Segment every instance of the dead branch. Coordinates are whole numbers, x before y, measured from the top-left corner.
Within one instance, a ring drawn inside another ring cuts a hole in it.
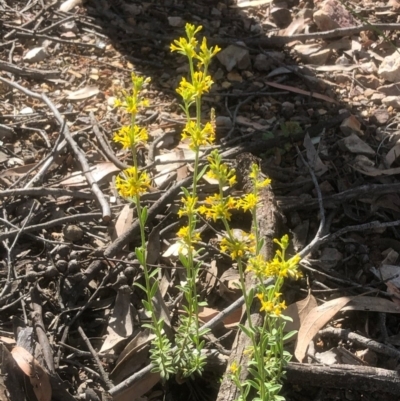
[[[384,392],[396,395],[400,395],[400,378],[398,372],[373,367],[348,365],[334,365],[326,366],[310,364],[305,364],[290,362],[286,369],[286,374],[288,382],[302,386],[309,385],[316,387],[350,389],[360,391],[383,393]],[[386,398],[382,394],[382,399]]]

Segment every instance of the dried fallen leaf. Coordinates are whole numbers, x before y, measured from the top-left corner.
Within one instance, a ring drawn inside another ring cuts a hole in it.
[[[342,311],[354,310],[365,311],[377,312],[388,313],[400,313],[400,306],[391,301],[387,299],[375,297],[361,296],[357,297],[354,297],[346,306],[342,308]]]
[[[91,167],[90,171],[94,180],[98,182],[110,174],[120,171],[120,169],[110,162],[103,162],[95,165]],[[87,181],[83,173],[81,172],[77,172],[72,174],[68,177],[57,184],[55,186],[61,185],[73,187],[71,186],[79,186],[86,185]]]
[[[25,176],[31,170],[35,169],[37,163],[33,163],[27,165],[19,166],[8,169],[0,173],[0,177],[2,176],[6,177],[21,176]]]
[[[77,5],[81,4],[82,2],[82,0],[67,0],[61,4],[59,10],[59,11],[66,12],[70,11],[72,9]]]
[[[113,311],[108,324],[107,331],[108,333],[102,346],[100,352],[105,352],[111,350],[116,345],[133,334],[134,321],[133,317],[134,313],[133,307],[130,302],[131,290],[126,286],[122,286],[118,291]]]
[[[149,329],[141,330],[139,331],[120,354],[115,367],[109,376],[114,382],[119,382],[139,369],[142,364],[148,361],[148,348],[151,342],[155,337],[155,335],[149,333]]]
[[[287,321],[284,329],[286,333],[294,330],[298,330],[311,310],[318,306],[317,302],[314,296],[310,293],[306,298],[290,305],[288,307],[284,312],[285,316],[291,317],[293,321]]]
[[[29,378],[38,401],[51,401],[52,394],[52,390],[49,376],[42,366],[39,363],[27,350],[22,347],[14,347],[11,353],[14,359],[20,368]]]
[[[223,323],[226,329],[230,329],[238,326],[242,316],[243,312],[243,308],[237,308],[234,312],[230,313],[227,317],[223,319]],[[199,319],[205,324],[221,312],[213,308],[205,307],[200,307],[198,315]]]
[[[306,317],[298,333],[298,337],[295,351],[295,355],[298,361],[302,362],[306,354],[307,349],[310,342],[322,327],[339,311],[352,300],[352,297],[341,297],[328,302],[312,309]]]
[[[81,100],[97,95],[99,92],[99,88],[95,86],[88,86],[72,92],[68,93],[67,99],[72,100]]]
[[[303,145],[305,147],[307,156],[308,162],[310,166],[314,171],[317,176],[322,176],[327,170],[328,172],[328,167],[323,163],[318,154],[318,152],[315,148],[313,143],[308,133],[307,132],[304,138]]]
[[[303,95],[307,96],[311,96],[318,99],[324,100],[331,103],[336,103],[338,102],[334,99],[328,96],[321,94],[313,92],[306,91],[295,87],[281,84],[275,82],[267,81],[266,80],[265,84],[280,89],[285,90]]]
[[[385,159],[387,166],[389,167],[399,158],[400,154],[400,143],[396,143],[389,151],[386,156]]]
[[[111,237],[112,237],[113,242],[114,241],[127,231],[131,226],[132,225],[134,220],[133,215],[133,209],[129,203],[124,206],[124,207],[119,214]]]
[[[148,237],[148,240],[146,248],[147,249],[146,256],[146,260],[147,264],[152,265],[153,263],[153,265],[157,263],[160,257],[161,250],[160,235],[159,235],[162,223],[160,223],[152,229]]]

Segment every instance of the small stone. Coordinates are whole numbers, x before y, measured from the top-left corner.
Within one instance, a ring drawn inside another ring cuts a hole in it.
[[[354,115],[350,115],[349,117],[344,120],[343,121],[340,126],[341,131],[344,135],[348,136],[352,134],[353,133],[360,133],[362,134],[361,128],[361,124],[358,120]]]
[[[382,104],[382,99],[386,97],[385,96],[383,93],[375,92],[374,92],[371,97],[371,101],[372,101],[376,104]]]
[[[230,129],[232,126],[232,121],[230,117],[224,116],[217,116],[215,122],[217,127],[219,128]]]
[[[177,16],[170,16],[172,17],[168,17],[168,21],[170,26],[175,27],[183,27],[185,25],[185,21],[181,17]]]
[[[76,21],[69,21],[61,25],[60,26],[59,28],[61,32],[78,32],[78,28],[76,23],[74,22]]]
[[[288,10],[287,5],[286,3],[279,3],[274,5],[271,9],[270,14],[275,24],[280,28],[286,28],[292,21],[292,16],[290,10]]]
[[[380,86],[380,82],[379,79],[375,76],[371,74],[372,75],[357,74],[355,77],[356,80],[361,84],[368,88],[376,89]]]
[[[315,65],[324,65],[327,61],[329,58],[331,54],[331,49],[324,49],[317,52],[313,53],[308,56],[308,62]]]
[[[322,5],[320,9],[313,14],[313,19],[319,30],[323,31],[327,31],[332,30],[338,28],[350,27],[355,25],[355,21],[350,12],[346,10],[340,2],[336,0],[326,0]]]
[[[389,96],[382,99],[382,104],[383,104],[388,107],[390,106],[397,110],[400,109],[400,96]]]
[[[213,7],[211,11],[211,15],[219,17],[220,15],[221,17],[221,11],[218,9],[214,7]]]
[[[367,88],[364,93],[364,95],[366,98],[370,98],[375,92],[376,94],[375,90],[368,88]]]
[[[67,225],[63,227],[63,232],[64,238],[67,242],[68,241],[74,242],[79,241],[83,238],[84,232],[79,226],[73,225]]]
[[[247,49],[234,45],[230,45],[223,50],[217,54],[217,59],[224,65],[228,72],[232,71],[233,67],[237,67],[242,70],[246,69],[250,67],[251,63],[249,52]],[[244,46],[244,42],[239,42],[237,43]]]
[[[235,71],[232,71],[227,74],[227,79],[232,82],[243,82],[243,78],[242,77],[239,73]]]
[[[368,156],[375,156],[376,152],[372,148],[356,135],[357,134],[352,133],[351,135],[338,141],[338,145],[341,150],[353,153]]]
[[[392,55],[385,57],[380,66],[378,70],[378,75],[382,78],[388,81],[392,82],[396,82],[396,83],[400,81],[400,56],[396,50]]]
[[[232,85],[230,82],[226,81],[224,81],[221,85],[222,88],[225,89],[229,89]]]
[[[400,87],[398,83],[395,83],[391,84],[378,87],[377,90],[387,96],[400,96]]]
[[[321,253],[320,260],[326,268],[331,268],[335,267],[338,263],[340,261],[343,259],[343,255],[335,248],[324,248]]]
[[[378,109],[373,111],[373,114],[370,119],[372,123],[374,123],[378,125],[385,125],[388,121],[390,117],[390,116],[387,110],[385,109]]]
[[[32,63],[34,63],[42,61],[48,57],[48,53],[44,47],[37,47],[28,51],[23,58],[23,60]]]
[[[282,105],[281,111],[283,115],[286,119],[288,119],[293,116],[295,106],[293,103],[286,101],[287,102],[283,102]]]

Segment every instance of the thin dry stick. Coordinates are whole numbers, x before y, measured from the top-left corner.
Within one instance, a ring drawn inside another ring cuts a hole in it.
[[[130,166],[125,163],[121,162],[115,155],[110,148],[108,144],[105,140],[99,128],[98,123],[92,111],[89,115],[90,116],[90,120],[92,125],[93,131],[96,137],[100,147],[104,152],[107,157],[108,160],[112,162],[119,168],[123,170],[124,170],[130,167]]]
[[[37,187],[33,188],[22,188],[6,190],[0,191],[0,198],[19,196],[30,196],[34,197],[47,196],[52,196],[56,197],[60,196],[69,196],[74,198],[83,199],[93,199],[94,195],[91,193],[82,191],[72,190],[60,188],[52,188]]]
[[[32,308],[33,310],[32,317],[37,337],[42,349],[44,358],[46,362],[47,367],[50,373],[54,374],[55,372],[53,353],[46,332],[43,320],[42,313],[42,307],[39,293],[38,289],[36,285],[32,292]]]
[[[59,124],[64,137],[72,149],[80,164],[86,179],[90,187],[100,204],[102,211],[103,220],[107,222],[111,220],[111,210],[109,205],[98,185],[90,172],[90,167],[86,159],[85,155],[72,137],[63,117],[54,104],[45,94],[40,94],[29,90],[16,83],[0,77],[0,81],[9,85],[34,98],[42,100],[51,110]]]
[[[311,176],[317,193],[318,201],[320,212],[320,224],[317,232],[314,238],[299,254],[300,257],[303,258],[306,256],[321,243],[323,233],[326,229],[325,224],[325,214],[322,195],[318,182],[313,169],[306,161],[303,156],[298,147],[296,145],[296,150],[300,158],[303,163],[308,169]]]
[[[109,389],[113,389],[113,384],[109,378],[102,365],[101,361],[96,352],[85,333],[80,325],[79,327],[78,325],[78,331],[82,338],[92,355],[95,360],[99,370],[101,376],[103,380]]]

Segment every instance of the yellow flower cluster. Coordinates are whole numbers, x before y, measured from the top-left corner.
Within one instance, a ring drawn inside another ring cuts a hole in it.
[[[278,318],[281,314],[282,310],[286,309],[287,307],[285,303],[285,301],[279,302],[281,294],[279,293],[274,294],[272,298],[272,300],[266,299],[265,294],[261,293],[259,293],[255,296],[259,299],[261,304],[260,311],[264,311],[267,313],[273,314]]]
[[[118,132],[114,134],[113,140],[118,143],[122,144],[123,149],[131,149],[137,145],[146,143],[148,139],[148,135],[147,130],[136,125],[132,126],[123,126]]]
[[[194,25],[190,24],[186,24],[185,28],[186,34],[188,39],[184,38],[180,38],[170,45],[171,52],[176,51],[181,54],[186,56],[190,59],[197,58],[201,64],[207,66],[210,62],[212,57],[216,55],[221,49],[217,46],[208,48],[206,39],[204,36],[203,38],[199,53],[195,52],[198,45],[198,41],[195,37],[196,34],[202,30],[202,26],[195,27]]]
[[[235,361],[230,365],[229,369],[231,373],[235,375],[236,373],[240,371],[240,365]]]
[[[277,250],[274,258],[270,261],[266,261],[260,254],[250,258],[247,263],[247,271],[252,272],[261,280],[270,277],[284,277],[282,278],[290,277],[296,279],[301,278],[301,273],[298,269],[298,265],[300,261],[300,257],[297,255],[287,260],[285,258],[284,253],[289,244],[289,237],[286,235],[282,237],[281,241],[275,239],[274,242],[278,244],[282,250]]]
[[[180,240],[180,243],[183,248],[187,249],[189,248],[194,249],[193,246],[195,244],[202,240],[201,239],[200,233],[191,231],[189,226],[184,226],[179,229],[177,235]]]
[[[181,207],[178,212],[178,217],[193,215],[198,212],[196,207],[198,199],[197,197],[194,197],[186,193],[185,197],[181,197],[182,207]]]
[[[116,187],[121,197],[126,198],[134,198],[141,195],[146,192],[150,186],[150,179],[146,172],[138,172],[136,167],[130,167],[122,172],[116,179]]]
[[[214,149],[210,155],[207,159],[209,163],[209,170],[206,175],[211,178],[217,179],[221,187],[223,187],[227,185],[232,186],[236,183],[236,174],[234,169],[230,169],[227,164],[222,162],[222,158],[218,151]]]
[[[237,201],[237,207],[242,209],[245,211],[253,211],[257,205],[259,198],[255,193],[251,193],[244,195],[242,198]]]
[[[211,145],[215,140],[215,134],[214,129],[211,123],[207,122],[203,128],[199,127],[195,121],[188,121],[182,133],[182,140],[189,138],[190,140],[189,147],[196,152],[199,148],[201,146]]]
[[[205,204],[200,206],[198,209],[199,213],[204,215],[208,219],[213,219],[214,222],[220,219],[225,219],[229,222],[231,215],[231,210],[236,208],[236,201],[232,196],[223,197],[219,194],[215,194],[206,198],[204,202]]]
[[[114,103],[114,107],[120,107],[126,110],[126,112],[134,116],[136,115],[140,107],[147,107],[149,103],[147,99],[142,98],[141,99],[139,95],[145,84],[150,82],[150,78],[146,78],[137,76],[133,71],[131,75],[132,85],[132,93],[128,94],[126,91],[122,91],[123,99],[116,99]]]
[[[250,233],[245,235],[239,239],[235,238],[225,237],[221,240],[220,247],[221,251],[225,253],[229,253],[233,260],[243,258],[249,254],[254,254],[256,245],[254,235]]]
[[[185,29],[187,38],[181,38],[173,42],[170,47],[171,51],[175,51],[187,57],[188,57],[190,70],[190,81],[183,77],[176,91],[182,97],[184,104],[183,108],[187,118],[187,122],[182,134],[182,139],[190,138],[189,146],[192,150],[198,151],[200,146],[206,146],[212,144],[215,139],[215,134],[213,125],[209,122],[203,126],[200,121],[201,105],[201,96],[208,93],[213,83],[213,81],[207,73],[208,67],[211,61],[212,57],[221,50],[217,46],[208,48],[206,39],[204,37],[200,46],[195,36],[202,28],[201,26],[197,27],[191,24],[186,24]],[[196,102],[196,111],[197,117],[195,122],[190,119],[190,107]],[[198,70],[195,70],[193,63],[194,59],[198,60]]]
[[[251,171],[249,175],[256,190],[263,188],[271,184],[271,180],[267,178],[265,179],[260,179],[261,172],[259,167],[258,165],[254,163],[251,167]]]

